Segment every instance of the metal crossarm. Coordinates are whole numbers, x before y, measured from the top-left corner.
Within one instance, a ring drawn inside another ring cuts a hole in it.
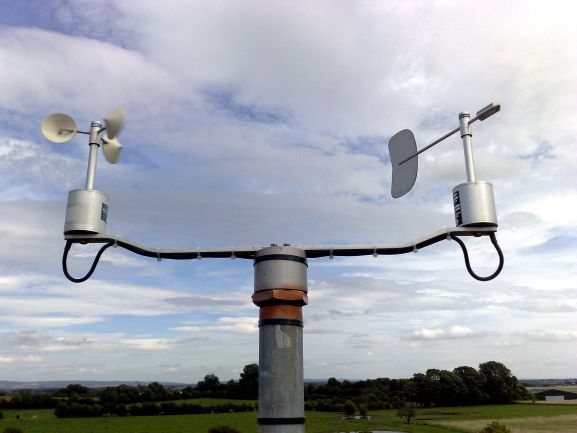
[[[408,243],[390,244],[333,245],[307,246],[297,246],[306,253],[306,258],[336,257],[341,256],[388,255],[395,255],[413,252],[454,236],[486,236],[497,231],[497,227],[456,227],[440,230],[429,235]],[[73,235],[65,235],[65,240],[72,243],[111,243],[140,255],[153,258],[181,260],[208,258],[229,258],[254,259],[257,251],[266,248],[262,246],[244,247],[169,249],[152,248],[117,236],[109,235]]]

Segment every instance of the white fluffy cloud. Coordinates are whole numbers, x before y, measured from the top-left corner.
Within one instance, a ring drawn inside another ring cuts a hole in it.
[[[453,339],[472,338],[483,336],[486,333],[479,333],[468,327],[459,325],[454,325],[446,330],[440,329],[430,329],[424,328],[414,331],[412,335],[412,339],[423,340]]]
[[[3,85],[3,91],[0,97],[0,108],[21,113],[42,114],[49,110],[65,110],[73,113],[77,116],[94,116],[107,114],[104,110],[113,110],[117,104],[130,103],[153,103],[158,94],[176,90],[173,80],[161,69],[136,52],[123,49],[114,45],[86,38],[80,38],[34,28],[19,28],[1,27],[0,32],[0,59],[4,65],[10,65],[1,70],[0,75]]]

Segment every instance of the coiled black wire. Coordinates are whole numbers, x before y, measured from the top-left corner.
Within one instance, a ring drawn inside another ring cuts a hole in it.
[[[489,235],[492,243],[494,246],[499,256],[499,264],[497,270],[492,274],[486,277],[482,277],[478,275],[473,271],[471,267],[467,249],[463,241],[456,236],[452,235],[451,234],[451,238],[457,242],[460,246],[463,252],[466,267],[470,275],[474,278],[480,281],[488,281],[493,279],[499,275],[502,270],[504,263],[504,256],[502,251],[498,244],[495,233],[490,233]]]
[[[75,283],[81,283],[89,279],[92,275],[95,270],[101,256],[106,249],[114,245],[114,242],[109,242],[102,246],[96,255],[92,265],[89,271],[84,277],[80,278],[75,278],[70,275],[67,268],[67,260],[68,254],[73,242],[67,240],[64,250],[62,259],[62,263],[63,271],[67,279]]]

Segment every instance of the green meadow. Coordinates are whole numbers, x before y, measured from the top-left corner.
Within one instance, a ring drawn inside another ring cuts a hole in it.
[[[509,419],[514,432],[537,432],[572,433],[577,432],[577,406],[555,405],[511,404],[509,405],[460,407],[421,409],[417,410],[417,418],[408,424],[396,416],[394,410],[375,411],[368,414],[374,418],[358,420],[344,419],[342,414],[323,412],[306,412],[306,433],[314,433],[355,432],[377,430],[392,430],[419,433],[452,433],[475,432],[492,420],[501,420],[505,425]],[[79,418],[59,419],[55,417],[52,410],[4,410],[4,419],[0,420],[0,433],[7,427],[18,427],[25,433],[206,433],[212,427],[225,424],[235,428],[242,433],[253,433],[257,431],[256,412],[196,415],[163,416]],[[226,402],[225,400],[201,399],[194,402],[206,404]],[[21,420],[15,419],[18,414]]]

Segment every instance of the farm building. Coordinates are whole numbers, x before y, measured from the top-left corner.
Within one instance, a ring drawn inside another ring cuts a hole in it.
[[[553,401],[574,400],[577,400],[577,393],[554,389],[550,389],[537,392],[533,393],[538,400]]]

